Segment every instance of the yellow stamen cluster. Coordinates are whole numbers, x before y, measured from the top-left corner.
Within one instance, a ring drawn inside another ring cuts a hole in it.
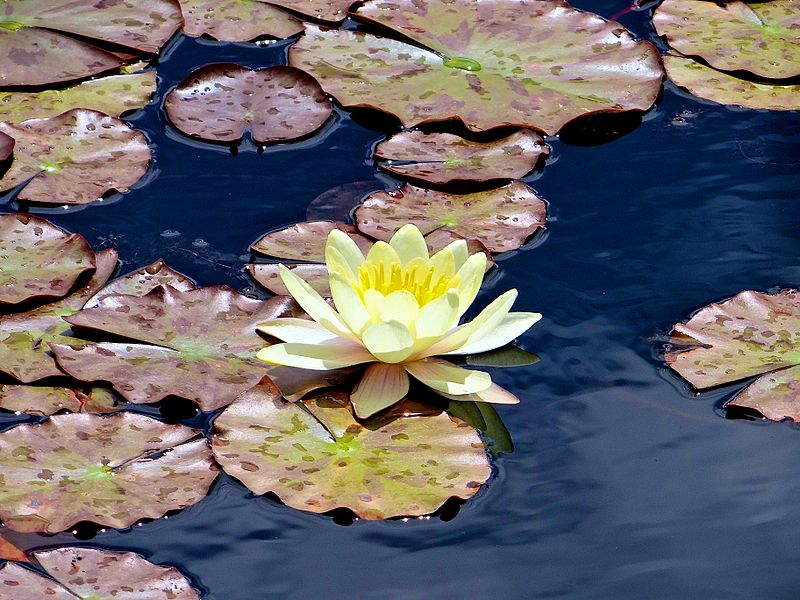
[[[364,291],[371,289],[375,290],[386,296],[395,291],[404,290],[412,294],[420,307],[445,294],[449,289],[458,287],[460,280],[459,275],[449,275],[433,266],[426,261],[413,261],[403,266],[395,262],[389,267],[381,260],[380,262],[366,262],[361,265],[358,272],[359,294],[363,300]]]

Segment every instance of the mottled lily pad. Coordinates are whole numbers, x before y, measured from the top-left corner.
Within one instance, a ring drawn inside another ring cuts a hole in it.
[[[181,0],[181,7],[184,19],[183,32],[190,36],[199,37],[205,34],[220,41],[231,42],[246,42],[262,36],[277,38],[287,38],[302,32],[303,28],[299,20],[282,10],[258,0]]]
[[[158,259],[151,264],[115,279],[105,286],[87,301],[83,307],[85,309],[97,306],[104,297],[116,294],[124,294],[138,296],[143,296],[159,285],[168,285],[180,291],[188,291],[196,288],[195,283],[185,275],[172,269],[162,259]]]
[[[346,106],[364,106],[377,108],[396,115],[406,127],[432,121],[460,118],[472,130],[484,130],[503,125],[525,126],[554,134],[566,123],[584,114],[650,109],[659,91],[663,74],[657,50],[649,42],[639,42],[621,25],[575,9],[560,0],[438,0],[372,0],[360,7],[354,16],[389,28],[420,45],[347,30],[326,30],[307,23],[305,35],[289,51],[290,64],[308,71],[318,79],[325,90]]]
[[[23,385],[0,385],[0,409],[15,412],[44,416],[49,416],[64,410],[83,413],[100,414],[117,412],[125,406],[125,402],[119,402],[114,393],[106,388],[96,387],[85,393],[83,391],[64,387]]]
[[[279,264],[275,263],[269,264],[260,264],[252,263],[245,266],[247,270],[257,283],[276,295],[291,295],[279,275]],[[310,285],[316,291],[323,296],[330,297],[329,274],[327,267],[323,264],[295,264],[286,266]]]
[[[0,560],[4,560],[20,562],[29,562],[27,555],[21,550],[0,535]],[[0,576],[0,599],[3,599],[2,584],[2,576]]]
[[[432,255],[458,239],[465,239],[467,244],[468,252],[471,255],[477,252],[482,252],[486,255],[487,259],[485,270],[487,272],[495,266],[491,251],[480,241],[474,238],[466,238],[459,234],[448,228],[437,229],[425,236],[425,240],[428,246],[429,252]]]
[[[769,418],[775,420],[789,419],[800,422],[800,291],[787,290],[773,295],[752,291],[745,291],[724,302],[707,306],[694,315],[688,322],[676,324],[672,333],[675,347],[666,352],[665,361],[697,389],[704,389],[758,376],[747,388],[732,400],[732,404],[754,408]]]
[[[257,495],[274,491],[288,506],[319,513],[346,506],[364,519],[382,519],[394,516],[427,514],[436,510],[450,497],[470,498],[490,476],[491,470],[484,445],[473,428],[445,416],[401,418],[373,430],[355,421],[349,408],[326,398],[300,403],[290,403],[283,400],[275,386],[266,380],[248,392],[217,417],[212,447],[218,462],[226,472],[240,480]]]
[[[671,46],[685,55],[700,56],[714,68],[729,71],[744,70],[763,77],[781,79],[800,75],[800,0],[772,0],[768,2],[747,3],[736,0],[724,3],[690,0],[664,0],[654,13],[653,21],[657,32],[666,37]]]
[[[387,241],[401,227],[407,223],[414,223],[424,235],[442,229],[447,229],[465,238],[476,238],[492,252],[504,252],[518,248],[538,229],[544,227],[546,219],[546,205],[528,186],[521,182],[517,181],[503,187],[487,191],[458,195],[425,189],[406,184],[395,192],[380,192],[370,195],[356,211],[355,218],[359,230],[377,239]]]
[[[63,297],[72,287],[80,275],[95,268],[95,254],[83,236],[68,233],[44,219],[28,214],[0,214],[0,304],[16,304],[32,298]]]
[[[23,92],[0,92],[0,102],[3,120],[16,123],[35,118],[50,118],[75,108],[90,109],[111,116],[120,116],[124,113],[144,107],[150,100],[156,90],[156,71],[150,71],[136,74],[110,76],[84,82],[79,85],[61,90],[47,90],[35,93]]]
[[[347,16],[349,7],[354,4],[354,0],[269,0],[270,4],[280,6],[324,21],[335,22],[342,22]]]
[[[99,2],[92,0],[5,0],[0,18],[0,86],[27,86],[73,80],[98,74],[122,66],[124,59],[111,52],[65,34],[103,41],[146,53],[156,53],[180,26],[182,20],[178,0],[106,0]]]
[[[774,110],[800,110],[800,85],[777,85],[752,82],[721,72],[688,58],[668,55],[664,57],[666,71],[670,79],[677,85],[685,88],[695,96],[723,104],[736,105],[746,108]]]
[[[518,179],[532,171],[540,156],[549,154],[548,147],[540,136],[530,130],[522,130],[500,140],[486,143],[471,142],[453,134],[441,133],[427,134],[417,130],[401,132],[378,144],[373,155],[380,160],[377,166],[399,175],[438,184],[443,184],[456,180],[484,181],[494,179]]]
[[[25,184],[18,196],[19,200],[55,204],[84,204],[98,199],[111,190],[126,191],[145,174],[152,156],[146,139],[141,132],[133,130],[122,120],[92,110],[74,109],[52,118],[29,120],[19,124],[0,122],[0,130],[14,138],[16,142],[14,158],[10,168],[0,180],[0,192]]]
[[[169,425],[142,415],[123,412],[107,417],[85,414],[56,415],[37,425],[23,424],[0,434],[0,471],[2,478],[0,489],[0,517],[10,529],[21,531],[61,532],[79,521],[89,521],[116,528],[128,527],[140,518],[157,518],[169,511],[183,508],[199,502],[206,494],[217,473],[207,444],[199,431],[180,425]]]
[[[282,66],[269,67],[253,70],[233,63],[218,63],[205,66],[192,72],[178,87],[169,94],[165,103],[165,109],[172,124],[185,134],[210,141],[227,142],[239,140],[249,125],[254,140],[258,142],[276,142],[296,139],[312,133],[321,127],[332,113],[331,103],[314,78],[298,69]]]
[[[105,285],[117,266],[117,253],[112,250],[105,250],[96,254],[96,270],[91,280],[83,287],[62,299],[29,311],[0,316],[0,371],[7,373],[23,382],[32,382],[51,376],[63,375],[62,371],[57,367],[48,349],[48,342],[73,343],[81,343],[80,338],[70,337],[71,326],[61,318],[77,313],[84,305],[86,301]]]
[[[4,133],[0,132],[0,162],[5,161],[8,157],[12,155],[15,143],[14,139]]]
[[[183,575],[175,568],[158,566],[133,553],[102,550],[83,547],[63,547],[46,551],[36,552],[32,555],[52,579],[43,576],[39,573],[14,564],[7,564],[0,571],[0,600],[102,600],[106,599],[123,600],[199,600],[200,596]]]
[[[236,397],[259,381],[265,372],[265,364],[254,357],[267,343],[255,330],[257,324],[283,316],[299,316],[300,311],[290,298],[276,297],[265,302],[246,297],[225,286],[210,287],[182,292],[169,286],[159,286],[143,297],[120,295],[106,297],[96,306],[64,319],[70,324],[136,340],[141,343],[53,344],[51,348],[61,369],[81,381],[108,381],[127,400],[134,403],[152,403],[172,395],[195,401],[204,411],[211,411],[231,403]]]
[[[315,262],[325,262],[325,245],[329,234],[334,228],[346,233],[359,247],[364,253],[368,252],[373,242],[359,233],[355,227],[342,223],[337,223],[326,221],[314,221],[301,223],[276,231],[267,234],[250,246],[252,251],[277,258],[300,261]]]

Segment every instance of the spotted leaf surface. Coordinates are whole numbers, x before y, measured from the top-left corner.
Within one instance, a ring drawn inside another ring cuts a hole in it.
[[[184,20],[183,32],[190,36],[199,37],[205,34],[220,41],[233,42],[246,42],[262,36],[277,38],[287,38],[304,31],[300,21],[284,11],[258,0],[182,0],[181,4]]]
[[[257,283],[276,295],[291,295],[280,277],[278,264],[247,264],[246,269]],[[286,266],[309,284],[315,290],[324,297],[331,297],[328,268],[323,264],[295,264]]]
[[[795,290],[789,290],[773,295],[750,291],[745,291],[724,302],[704,307],[686,323],[677,324],[673,330],[673,341],[678,348],[667,352],[665,357],[668,364],[699,390],[733,382],[755,376],[760,376],[733,400],[734,404],[754,407],[769,418],[800,420],[800,371],[797,367],[800,363],[800,294]]]
[[[53,118],[28,120],[20,124],[0,122],[0,130],[16,140],[13,163],[0,181],[0,191],[6,191],[25,183],[18,196],[19,200],[55,204],[85,204],[98,199],[111,190],[125,192],[145,174],[151,158],[150,150],[145,136],[119,119],[91,110],[74,109]]]
[[[326,221],[314,221],[300,223],[265,235],[251,246],[252,251],[283,259],[313,262],[325,262],[325,246],[329,233],[334,229],[338,229],[349,235],[364,253],[368,252],[373,242],[359,233],[355,227],[342,223],[337,223]]]
[[[669,78],[677,85],[685,88],[695,96],[723,104],[735,105],[755,109],[780,110],[800,110],[800,85],[776,85],[752,82],[723,73],[693,60],[681,57],[668,55],[663,58]]]
[[[649,43],[639,42],[621,25],[575,9],[560,0],[429,0],[372,0],[359,7],[355,16],[387,27],[421,45],[344,30],[324,30],[314,25],[306,25],[306,33],[290,51],[290,64],[303,69],[315,76],[326,90],[346,106],[370,106],[396,115],[407,128],[424,122],[460,118],[468,128],[480,131],[503,125],[527,126],[554,135],[564,124],[582,115],[601,112],[649,109],[658,94],[663,73],[656,49]]]
[[[277,66],[253,70],[233,63],[219,63],[205,66],[193,72],[166,98],[165,109],[172,124],[185,134],[211,141],[228,142],[240,140],[249,125],[253,139],[258,142],[276,142],[296,139],[312,133],[321,127],[332,113],[331,103],[314,78],[300,70],[291,67]]]
[[[184,426],[167,424],[138,414],[124,412],[107,417],[85,414],[55,415],[41,424],[18,426],[0,434],[0,461],[2,484],[0,488],[0,517],[9,528],[20,531],[60,532],[82,520],[118,528],[128,527],[140,518],[158,518],[167,512],[195,504],[203,498],[216,476],[216,470],[207,444],[198,431]]]
[[[195,283],[187,276],[170,268],[162,259],[158,259],[149,265],[112,280],[86,302],[83,308],[91,308],[97,306],[104,297],[117,294],[143,296],[160,285],[168,285],[180,291],[188,291],[196,288]]]
[[[95,268],[95,254],[83,236],[68,233],[44,219],[28,214],[0,214],[0,304],[14,304],[36,297],[62,297],[70,290],[80,275]]]
[[[0,162],[5,161],[13,152],[15,142],[13,138],[1,132],[0,133]]]
[[[456,180],[484,181],[494,179],[518,179],[532,171],[540,156],[549,154],[549,149],[540,136],[530,130],[522,130],[500,140],[487,143],[475,143],[449,133],[435,133],[427,134],[417,130],[401,132],[378,144],[373,155],[380,160],[378,166],[396,174],[439,184],[443,184]]]
[[[62,371],[57,367],[48,347],[48,343],[55,342],[67,344],[80,343],[81,339],[71,336],[71,325],[61,318],[78,313],[87,300],[105,285],[117,266],[117,253],[112,250],[105,250],[96,254],[96,270],[91,280],[84,286],[62,299],[25,312],[0,316],[0,371],[8,374],[23,382],[33,382],[46,377],[63,375]]]
[[[451,497],[470,498],[489,477],[491,471],[484,446],[473,428],[451,420],[446,416],[401,418],[372,430],[354,421],[349,407],[324,398],[303,403],[289,403],[283,400],[274,386],[266,380],[245,394],[217,418],[212,446],[217,460],[226,472],[240,480],[257,495],[274,491],[288,506],[314,512],[325,512],[338,507],[348,507],[364,519],[382,519],[394,516],[432,513]]]
[[[395,231],[407,223],[414,223],[424,235],[442,229],[446,229],[465,238],[479,240],[490,252],[502,252],[519,248],[530,235],[546,223],[546,204],[523,182],[514,182],[503,187],[487,191],[461,195],[457,195],[425,189],[406,184],[394,192],[380,192],[370,195],[356,211],[355,218],[359,230],[377,239],[388,241]]]
[[[335,22],[341,22],[347,17],[348,9],[355,3],[351,0],[270,0],[269,3],[278,6],[284,7],[302,14],[316,18],[324,21]]]
[[[246,297],[224,286],[202,288],[184,292],[162,285],[142,298],[122,295],[106,297],[96,306],[66,319],[72,325],[122,336],[141,343],[101,343],[85,345],[51,345],[62,370],[82,381],[108,381],[127,400],[134,403],[153,403],[173,394],[194,401],[206,412],[228,404],[263,377],[266,366],[254,357],[267,343],[255,330],[257,324],[282,316],[297,316],[300,311],[289,298],[277,297],[265,302]]]
[[[80,412],[94,414],[100,414],[117,412],[125,406],[125,402],[120,402],[111,390],[99,387],[93,388],[87,394],[80,390],[63,387],[49,386],[17,385],[0,385],[0,409],[40,416],[50,416],[61,411]]]
[[[653,21],[657,32],[666,38],[672,47],[684,54],[701,57],[715,68],[727,71],[745,70],[763,77],[782,79],[800,75],[800,0],[772,0],[768,2],[745,3],[739,0],[723,3],[689,0],[665,0],[654,13]]]
[[[110,116],[119,116],[127,112],[145,107],[156,91],[156,71],[110,76],[87,81],[75,86],[61,90],[46,90],[34,93],[22,92],[0,92],[0,106],[2,106],[2,118],[7,121],[16,123],[35,118],[50,118],[72,109],[81,108],[97,111]]]

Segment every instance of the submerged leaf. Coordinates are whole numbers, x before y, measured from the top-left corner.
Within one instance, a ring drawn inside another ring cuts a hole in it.
[[[483,243],[490,252],[504,252],[518,248],[538,229],[544,227],[546,219],[546,205],[528,186],[521,182],[517,181],[503,187],[487,191],[458,195],[425,189],[406,184],[395,192],[380,192],[370,195],[356,211],[355,218],[359,230],[377,239],[387,241],[401,227],[407,223],[414,223],[424,235],[442,229],[447,229],[465,238],[473,238]]]
[[[368,252],[373,242],[359,233],[354,226],[326,221],[313,221],[300,223],[265,235],[252,245],[250,249],[255,252],[282,259],[313,262],[325,262],[325,246],[329,234],[333,229],[337,229],[347,234],[359,247],[364,253]]]
[[[72,287],[80,275],[95,268],[95,254],[83,236],[68,233],[44,219],[28,214],[2,214],[0,218],[0,304],[16,304],[32,298],[63,297]]]
[[[182,292],[169,286],[161,286],[142,297],[121,295],[105,297],[97,306],[65,319],[70,324],[136,340],[141,343],[52,344],[51,348],[61,368],[70,375],[82,381],[108,381],[127,400],[134,403],[151,403],[173,395],[195,401],[203,411],[211,411],[231,403],[236,397],[259,381],[266,371],[265,364],[254,357],[267,343],[255,330],[257,324],[282,316],[296,316],[300,311],[291,299],[278,297],[265,301],[254,300],[224,286],[208,287]]]
[[[734,382],[754,376],[760,376],[741,393],[732,400],[732,404],[754,408],[769,418],[777,420],[785,418],[800,422],[800,301],[800,291],[787,290],[774,295],[751,291],[745,291],[719,304],[711,304],[697,312],[687,323],[674,325],[673,342],[678,348],[669,350],[665,357],[667,364],[685,378],[698,390]]]
[[[11,530],[57,533],[82,520],[118,528],[128,527],[140,518],[157,518],[169,511],[183,508],[199,502],[206,494],[217,473],[207,444],[198,431],[181,425],[169,425],[138,414],[124,412],[109,417],[81,414],[54,415],[41,424],[20,425],[0,434],[0,466],[4,484],[0,489],[0,517]]]
[[[92,110],[74,109],[53,118],[29,120],[19,124],[0,122],[0,130],[14,138],[16,142],[14,159],[9,169],[0,180],[0,192],[25,184],[18,196],[19,200],[56,204],[84,204],[98,199],[111,190],[125,192],[145,174],[151,158],[150,150],[146,138],[141,132],[132,129],[123,121]]]
[[[181,0],[181,7],[184,19],[183,32],[190,36],[195,37],[207,35],[220,41],[231,42],[246,42],[262,36],[268,36],[276,38],[287,38],[302,32],[303,28],[299,21],[288,13],[260,0]]]
[[[561,0],[453,0],[369,0],[354,15],[388,28],[420,45],[347,30],[326,30],[307,23],[306,33],[289,51],[290,64],[311,72],[326,90],[346,106],[370,106],[396,115],[406,127],[432,121],[460,118],[470,129],[480,131],[503,125],[528,126],[553,135],[566,123],[584,114],[650,109],[660,89],[663,74],[657,50],[648,42],[639,42],[622,26],[590,13],[575,10]]]
[[[540,136],[528,130],[522,130],[502,139],[487,143],[472,142],[455,135],[444,133],[433,133],[427,134],[417,130],[399,132],[376,146],[374,156],[380,160],[377,166],[397,174],[438,184],[443,184],[456,180],[484,181],[494,179],[518,179],[530,172],[536,164],[540,156],[549,154],[549,149]]]
[[[253,70],[233,63],[218,63],[205,66],[192,72],[183,82],[168,95],[165,106],[168,117],[174,126],[187,135],[213,141],[228,142],[240,140],[249,124],[254,141],[259,142],[276,142],[296,139],[312,133],[321,127],[332,113],[332,107],[327,97],[313,77],[298,69],[282,66],[269,67]]]
[[[284,401],[275,387],[266,380],[239,398],[217,418],[212,446],[217,460],[226,472],[240,480],[257,495],[274,491],[288,506],[319,513],[346,506],[364,519],[384,519],[394,516],[427,514],[435,511],[450,497],[468,498],[475,494],[492,473],[485,449],[474,429],[462,423],[455,423],[448,416],[400,418],[373,430],[355,421],[349,408],[324,398],[295,404]]]
[[[15,140],[11,137],[0,131],[0,162],[5,161],[13,152]]]

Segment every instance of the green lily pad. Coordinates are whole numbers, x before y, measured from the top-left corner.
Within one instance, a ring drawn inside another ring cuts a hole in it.
[[[91,280],[83,287],[62,299],[25,312],[0,316],[0,371],[8,374],[23,382],[32,382],[51,376],[63,375],[62,371],[57,367],[48,347],[48,342],[79,343],[84,340],[70,336],[71,327],[62,317],[74,314],[81,310],[87,300],[103,287],[117,267],[117,255],[115,250],[106,250],[95,254],[96,270]]]
[[[111,190],[125,192],[145,174],[152,156],[145,136],[140,132],[132,129],[122,120],[92,110],[75,109],[48,119],[32,119],[19,124],[0,122],[0,130],[16,140],[14,159],[10,168],[0,180],[0,192],[25,184],[18,196],[19,200],[55,204],[83,204],[95,201]]]
[[[158,566],[133,553],[102,550],[83,547],[62,547],[46,551],[34,552],[33,556],[51,578],[44,577],[39,573],[14,564],[8,564],[0,569],[0,600],[102,600],[106,599],[125,600],[199,600],[200,596],[183,575],[175,568]]]
[[[287,38],[302,32],[303,28],[301,22],[286,12],[259,0],[181,0],[181,7],[184,19],[183,32],[190,36],[195,37],[207,35],[220,41],[231,42],[246,42],[262,36],[269,36],[275,38]]]
[[[279,264],[264,264],[252,263],[244,266],[257,283],[276,295],[291,295],[279,275]],[[327,267],[323,264],[295,264],[286,266],[305,281],[322,296],[330,297],[329,274]]]
[[[746,3],[738,0],[722,3],[691,0],[665,0],[654,13],[653,22],[659,35],[665,36],[671,46],[685,55],[700,56],[714,68],[729,71],[744,70],[763,77],[781,79],[800,75],[800,37],[797,32],[800,27],[800,0],[772,0],[768,2]]]
[[[342,223],[337,223],[326,221],[314,221],[300,223],[283,229],[266,234],[250,247],[251,251],[282,259],[312,262],[325,262],[325,246],[329,233],[335,228],[347,234],[359,247],[364,253],[368,252],[373,242],[359,233],[355,227]]]
[[[208,445],[198,430],[179,425],[169,425],[142,415],[123,412],[107,417],[85,414],[56,415],[39,424],[22,424],[0,434],[0,517],[11,530],[60,533],[81,520],[117,528],[128,527],[141,518],[159,518],[167,512],[195,504],[205,496],[217,473]]]
[[[331,22],[342,22],[347,16],[349,7],[354,4],[354,0],[269,0],[270,4],[283,7],[320,20]]]
[[[685,324],[679,323],[673,328],[673,347],[665,354],[667,364],[700,390],[725,384],[756,376],[756,380],[732,400],[732,404],[752,407],[771,419],[800,421],[800,317],[800,291],[787,290],[773,295],[752,291],[745,291],[722,303],[709,305],[698,312]]]
[[[523,182],[516,181],[503,187],[487,191],[458,195],[425,189],[405,184],[395,192],[380,192],[370,195],[356,211],[355,218],[359,230],[377,239],[387,241],[401,227],[407,223],[414,223],[424,235],[440,229],[447,229],[465,238],[478,239],[490,252],[503,252],[516,249],[524,244],[527,238],[540,228],[544,227],[546,219],[546,204]]]
[[[289,63],[314,75],[326,91],[346,106],[374,107],[397,116],[406,128],[425,122],[460,118],[470,130],[480,131],[503,125],[523,126],[554,134],[566,123],[584,114],[650,109],[658,94],[663,74],[657,50],[649,42],[639,42],[622,26],[554,0],[428,0],[375,0],[364,3],[354,16],[390,28],[392,32],[419,45],[347,30],[326,30],[307,23],[305,35],[289,50]]]
[[[548,147],[540,136],[530,130],[522,130],[500,140],[486,143],[471,142],[455,135],[444,133],[427,134],[417,130],[402,131],[376,146],[374,156],[379,159],[378,166],[399,175],[438,184],[444,184],[456,180],[483,181],[495,179],[518,179],[532,171],[540,156],[549,154]]]
[[[16,304],[32,298],[49,298],[63,297],[72,287],[80,275],[95,268],[95,254],[83,236],[68,233],[44,219],[28,214],[2,214],[0,218],[0,304]]]
[[[70,324],[128,338],[143,343],[52,344],[51,349],[62,369],[78,381],[108,381],[128,401],[139,404],[156,402],[172,394],[196,402],[203,411],[212,411],[231,403],[236,397],[257,383],[266,372],[264,363],[255,358],[256,353],[268,343],[255,330],[257,324],[283,316],[298,316],[301,312],[290,298],[278,297],[263,301],[248,298],[225,286],[207,287],[183,292],[168,286],[159,286],[143,297],[120,295],[106,297],[95,307],[64,319]]]
[[[49,416],[64,410],[76,413],[102,414],[117,412],[124,407],[125,403],[119,401],[112,391],[106,388],[96,387],[85,393],[80,390],[65,387],[20,385],[0,385],[0,409],[20,413],[32,414],[39,416]]]
[[[4,133],[0,132],[0,162],[5,161],[8,157],[12,155],[15,143],[14,139]]]
[[[736,105],[746,108],[788,111],[786,110],[800,110],[800,85],[777,85],[751,82],[713,69],[689,58],[668,55],[664,57],[665,68],[670,79],[677,85],[685,88],[695,96],[723,104]]]
[[[240,140],[249,124],[253,139],[258,142],[276,142],[296,139],[311,134],[322,126],[332,114],[332,106],[328,98],[314,78],[298,69],[282,66],[267,67],[255,70],[232,63],[218,63],[205,66],[194,71],[166,97],[165,110],[172,124],[185,134],[210,141],[227,142]]]
[[[30,86],[84,78],[114,69],[122,65],[124,60],[111,51],[104,50],[72,35],[118,45],[144,53],[156,53],[181,25],[182,20],[179,6],[176,0],[118,0],[98,2],[91,0],[4,0],[0,26],[0,86]]]
[[[290,507],[320,513],[345,506],[364,519],[383,519],[395,516],[421,515],[434,512],[450,497],[470,498],[492,474],[486,451],[475,430],[446,416],[401,418],[373,430],[355,421],[350,408],[324,398],[300,403],[290,403],[283,400],[275,386],[266,380],[242,396],[216,419],[212,448],[218,462],[227,473],[237,478],[256,494],[274,492]]]
[[[47,90],[35,93],[23,92],[0,92],[0,103],[3,120],[15,123],[19,123],[28,119],[53,117],[75,108],[91,109],[108,115],[118,117],[127,112],[144,107],[156,92],[156,71],[150,71],[136,74],[110,76],[84,82],[79,85],[61,90]]]
[[[110,295],[121,294],[143,296],[160,285],[168,285],[180,291],[188,291],[196,288],[195,282],[183,274],[170,268],[162,259],[158,259],[151,264],[115,279],[101,289],[86,302],[83,307],[85,309],[97,306],[103,298]]]

